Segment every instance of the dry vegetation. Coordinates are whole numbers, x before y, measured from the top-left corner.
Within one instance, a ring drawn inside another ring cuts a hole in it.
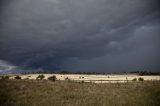
[[[10,79],[15,79],[15,77],[20,76],[22,80],[23,79],[47,79],[52,76],[56,76],[57,80],[66,80],[66,79],[79,82],[84,81],[82,82],[87,82],[102,83],[115,83],[119,82],[117,83],[131,82],[136,79],[138,79],[136,80],[137,82],[140,77],[141,78],[146,81],[160,80],[160,75],[155,76],[151,75],[147,76],[148,75],[144,76],[140,76],[135,74],[123,75],[118,75],[114,74],[110,75],[92,75],[76,74],[20,74],[18,75],[10,75]]]
[[[109,83],[101,84],[80,82],[66,81],[55,81],[55,82],[47,80],[21,80],[16,79],[14,80],[10,80],[6,79],[8,80],[0,80],[0,106],[159,106],[160,104],[160,82],[158,81],[145,81],[141,82],[119,83]]]

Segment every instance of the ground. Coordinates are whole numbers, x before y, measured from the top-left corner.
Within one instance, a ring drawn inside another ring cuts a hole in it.
[[[79,82],[83,81],[86,82],[102,83],[116,83],[123,82],[121,83],[131,81],[136,78],[138,81],[138,78],[142,78],[146,81],[156,80],[160,80],[160,76],[159,75],[155,76],[140,76],[136,74],[129,74],[123,75],[125,74],[119,75],[114,74],[98,75],[92,75],[76,74],[42,74],[46,77],[43,79],[49,79],[47,78],[54,75],[55,77],[56,75],[57,80],[65,80],[67,77],[67,79]],[[19,74],[19,77],[20,75],[22,79],[35,79],[41,74]],[[9,78],[14,79],[15,76],[14,75],[10,75],[13,76]]]
[[[138,82],[118,83],[105,83],[75,82],[68,80],[70,81],[56,81],[54,82],[46,80],[26,80],[22,79],[20,80],[0,80],[0,106],[159,106],[160,104],[160,81],[148,81]]]

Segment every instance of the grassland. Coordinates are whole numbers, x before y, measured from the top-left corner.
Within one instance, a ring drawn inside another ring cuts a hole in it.
[[[121,75],[111,74],[113,75],[92,75],[76,74],[42,74],[45,76],[44,79],[49,79],[47,78],[54,75],[55,77],[56,75],[57,80],[65,80],[66,78],[71,80],[74,81],[80,82],[82,81],[87,82],[102,83],[115,83],[119,82],[117,83],[121,82],[122,83],[130,81],[132,82],[132,80],[136,78],[138,80],[139,78],[143,78],[146,81],[151,81],[156,80],[156,81],[160,80],[160,76],[159,75],[155,76],[152,75],[148,76],[141,76],[133,74]],[[35,79],[41,74],[19,74],[19,76],[23,79]],[[9,75],[11,76],[10,79],[14,79],[15,75]]]
[[[46,80],[35,80],[29,79],[31,80],[0,80],[0,106],[159,106],[160,104],[160,82],[158,81],[146,81],[140,82],[120,83],[84,83],[80,82],[64,81],[57,81],[53,82]]]

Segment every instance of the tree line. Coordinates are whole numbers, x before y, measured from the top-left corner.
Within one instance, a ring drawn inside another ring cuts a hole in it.
[[[138,71],[124,72],[109,72],[111,73],[105,72],[78,72],[64,71],[47,71],[49,70],[45,71],[46,70],[42,71],[38,71],[26,72],[21,72],[21,74],[79,74],[94,75],[98,75],[113,74],[123,74],[121,75],[126,74],[137,74],[142,76],[145,75],[160,75],[160,72],[145,71]]]

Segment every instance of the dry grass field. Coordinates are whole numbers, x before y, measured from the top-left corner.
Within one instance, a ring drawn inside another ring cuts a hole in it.
[[[42,74],[45,76],[44,79],[49,79],[47,78],[54,75],[55,77],[56,75],[57,80],[63,80],[68,79],[74,81],[80,82],[82,81],[87,82],[102,83],[120,83],[132,81],[134,79],[142,78],[146,81],[160,80],[160,76],[140,76],[136,74],[120,75],[113,74],[111,75],[92,75],[76,74]],[[35,79],[41,74],[19,74],[19,76],[23,79]],[[10,79],[15,79],[13,78],[17,75],[11,75]]]
[[[13,79],[15,80],[0,80],[0,106],[159,106],[160,104],[160,81],[140,81],[124,83],[95,83],[87,82],[74,82],[69,80],[67,81],[68,80],[61,81],[63,80],[53,82],[48,80],[32,80],[34,79],[29,80],[25,79],[17,80]]]

